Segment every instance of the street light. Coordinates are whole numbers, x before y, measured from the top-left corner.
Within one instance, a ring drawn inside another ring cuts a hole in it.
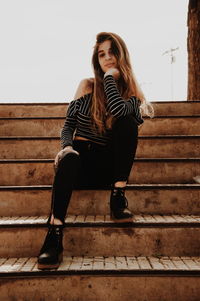
[[[173,63],[175,63],[176,59],[175,54],[174,56],[174,52],[178,50],[180,48],[178,47],[176,48],[171,48],[163,53],[162,55],[169,54],[171,59],[171,97],[173,101],[174,99],[174,95],[173,80]]]

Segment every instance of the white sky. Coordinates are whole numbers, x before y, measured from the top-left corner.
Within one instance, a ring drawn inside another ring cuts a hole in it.
[[[188,0],[84,0],[0,0],[0,35],[1,39],[0,54],[0,102],[68,102],[72,100],[81,79],[94,76],[91,65],[91,58],[97,33],[104,31],[110,31],[119,34],[125,41],[130,52],[133,69],[147,99],[151,101],[172,100],[186,100],[187,88],[187,12]],[[176,62],[171,65],[169,55],[162,55],[167,49],[180,47],[175,53]],[[172,66],[173,68],[173,98],[172,93]]]

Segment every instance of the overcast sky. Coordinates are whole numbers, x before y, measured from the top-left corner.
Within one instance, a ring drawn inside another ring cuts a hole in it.
[[[130,53],[133,69],[147,99],[151,101],[172,100],[186,100],[187,88],[187,12],[188,0],[81,0],[0,0],[0,35],[1,39],[0,56],[0,102],[70,102],[73,98],[79,82],[84,78],[93,77],[93,73],[91,65],[91,58],[97,33],[104,31],[109,31],[117,33],[124,39]],[[175,61],[172,65],[170,54],[162,54],[171,49],[179,48],[174,52]]]

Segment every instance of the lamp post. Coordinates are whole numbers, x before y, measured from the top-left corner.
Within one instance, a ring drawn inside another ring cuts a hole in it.
[[[174,94],[173,79],[173,63],[175,63],[176,59],[175,54],[174,56],[174,52],[178,50],[180,48],[178,47],[176,48],[171,48],[163,53],[162,55],[169,54],[171,59],[170,61],[171,65],[171,99],[174,100]]]

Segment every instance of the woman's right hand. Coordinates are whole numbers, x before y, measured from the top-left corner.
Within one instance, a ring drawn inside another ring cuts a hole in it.
[[[108,75],[112,75],[115,79],[116,80],[118,80],[120,76],[120,72],[119,71],[117,68],[109,68],[104,75],[104,77]]]
[[[71,153],[76,153],[78,156],[79,154],[78,152],[74,150],[72,146],[68,146],[58,152],[56,156],[54,162],[54,166],[56,170],[58,166],[58,164],[60,161],[66,154]]]

